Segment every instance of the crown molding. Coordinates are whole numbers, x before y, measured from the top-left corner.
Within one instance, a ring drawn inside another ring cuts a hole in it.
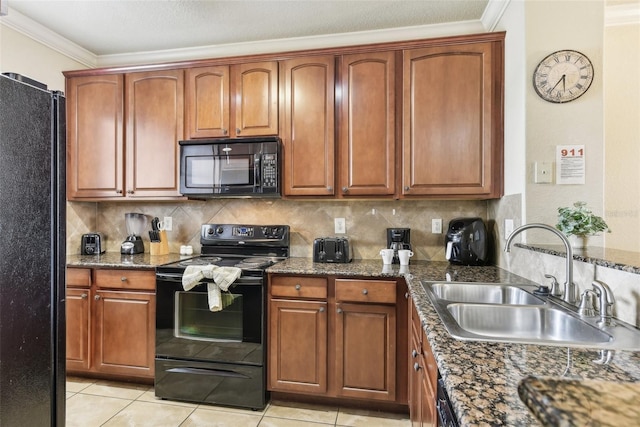
[[[640,2],[632,2],[634,3],[629,3],[605,7],[605,27],[625,25],[636,25],[640,24]]]
[[[420,39],[454,35],[471,34],[485,31],[480,21],[466,21],[456,23],[396,28],[390,29],[294,38],[268,40],[253,42],[205,46],[189,48],[111,55],[103,55],[98,57],[98,67],[107,67],[180,61],[273,53],[368,44]]]
[[[501,19],[511,0],[489,0],[487,5],[480,20],[484,27],[486,32],[493,32]]]
[[[9,6],[7,15],[0,17],[0,24],[19,32],[36,41],[78,62],[90,68],[96,67],[98,63],[98,56],[54,32],[42,25],[23,15]]]

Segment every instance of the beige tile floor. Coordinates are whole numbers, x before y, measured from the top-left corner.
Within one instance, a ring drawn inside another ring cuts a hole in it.
[[[73,377],[68,377],[67,382],[66,427],[121,427],[125,426],[184,427],[318,427],[326,426],[377,427],[409,427],[410,423],[407,415],[382,413],[344,408],[277,402],[270,402],[263,411],[256,411],[186,403],[156,399],[152,386],[116,382]]]

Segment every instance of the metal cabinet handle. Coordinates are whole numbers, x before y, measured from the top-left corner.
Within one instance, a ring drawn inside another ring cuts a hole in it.
[[[409,186],[405,186],[404,189],[405,191],[409,191],[410,189],[410,187]]]
[[[343,312],[344,311],[340,308],[337,308],[337,312],[338,314],[342,314]]]
[[[405,298],[405,299],[409,299],[410,294],[408,293],[410,292],[407,292],[404,294]]]
[[[327,190],[328,192],[332,192],[333,191],[333,187],[329,186],[328,185]]]
[[[418,356],[418,352],[414,349],[413,348],[411,355],[412,353],[412,357],[414,358]]]
[[[134,191],[133,190],[129,190],[128,189],[127,194],[134,194]]]
[[[222,129],[222,133],[225,135],[227,135],[228,131],[227,129]]]
[[[236,128],[236,134],[240,134],[241,133],[241,129],[240,128]]]
[[[414,369],[415,371],[419,371],[421,369],[421,365],[420,367],[419,363],[416,362],[414,365]]]
[[[122,276],[120,280],[123,282],[127,281],[127,277],[123,276]]]
[[[117,191],[116,189],[116,194],[122,194],[123,192],[123,190],[119,189]]]
[[[295,287],[296,290],[300,290],[301,289],[301,285],[300,284],[296,284]]]
[[[320,307],[319,310],[320,313],[322,313],[326,310],[325,309],[324,307]]]
[[[346,187],[342,187],[342,191],[343,193],[347,193],[348,191],[348,187],[344,186]]]
[[[368,293],[368,291],[366,288],[362,290],[362,294],[365,295],[369,294]]]
[[[98,299],[99,301],[101,297],[100,296],[100,295],[95,295],[94,298],[94,300],[98,301]]]
[[[87,299],[88,297],[89,296],[85,293],[84,293],[80,295],[81,299]]]

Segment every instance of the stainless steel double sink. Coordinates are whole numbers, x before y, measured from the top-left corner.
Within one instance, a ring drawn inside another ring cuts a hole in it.
[[[640,350],[640,330],[632,326],[614,319],[611,326],[599,327],[597,323],[598,317],[580,317],[575,310],[559,302],[553,302],[550,298],[533,295],[534,286],[523,284],[440,282],[430,282],[422,281],[422,285],[434,306],[446,329],[454,338],[465,340],[522,343],[575,347]]]

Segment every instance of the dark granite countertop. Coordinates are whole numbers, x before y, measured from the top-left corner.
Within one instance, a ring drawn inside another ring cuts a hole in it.
[[[616,351],[608,363],[602,363],[603,357],[599,350],[515,344],[462,341],[452,338],[445,329],[419,280],[435,281],[439,280],[531,283],[526,280],[494,266],[480,267],[453,266],[445,262],[416,261],[401,271],[397,264],[386,270],[380,260],[356,260],[347,264],[320,264],[304,258],[291,258],[267,269],[271,273],[294,274],[309,274],[375,277],[405,277],[433,351],[460,424],[464,426],[507,426],[540,425],[539,421],[518,396],[518,385],[524,379],[530,377],[548,377],[561,379],[605,381],[615,383],[640,383],[640,352]],[[619,411],[624,412],[627,408],[619,406]],[[640,398],[640,392],[635,398]]]
[[[147,253],[132,255],[123,255],[117,252],[107,252],[100,255],[68,255],[66,259],[67,267],[107,268],[122,268],[145,269],[153,270],[157,266],[171,263],[193,256],[182,256],[178,254],[156,255],[152,256]]]
[[[595,247],[589,247],[584,249],[573,248],[573,259],[579,261],[613,269],[615,269],[630,273],[640,274],[640,253],[607,248]],[[566,257],[566,251],[563,245],[524,244],[518,242],[515,246],[534,251],[551,255]]]

